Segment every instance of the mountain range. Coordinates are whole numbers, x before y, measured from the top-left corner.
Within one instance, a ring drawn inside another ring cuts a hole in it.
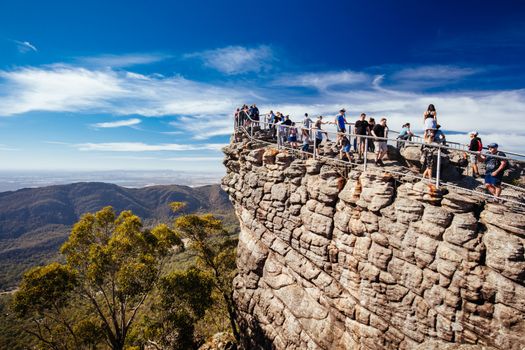
[[[176,201],[187,202],[186,212],[210,212],[223,219],[226,225],[237,225],[232,206],[226,193],[217,185],[194,187],[175,185],[165,185],[140,188],[127,188],[112,184],[96,182],[77,183],[36,188],[29,188],[0,193],[0,290],[15,288],[24,271],[30,267],[58,259],[58,248],[67,238],[73,225],[84,213],[97,211],[106,206],[112,206],[117,213],[127,209],[142,218],[145,225],[150,226],[160,222],[168,223],[174,218],[168,203]]]

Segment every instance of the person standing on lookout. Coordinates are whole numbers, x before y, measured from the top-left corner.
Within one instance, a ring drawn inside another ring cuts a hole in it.
[[[365,149],[366,139],[360,136],[366,136],[368,135],[370,131],[369,129],[369,125],[366,119],[366,115],[365,113],[361,113],[360,118],[359,120],[355,122],[354,128],[354,132],[356,136],[357,142],[358,156],[358,160],[362,160],[364,153]]]
[[[348,124],[345,117],[345,109],[341,109],[335,119],[334,123],[336,124],[338,133],[337,135],[336,142],[338,142],[345,133],[346,135],[346,124]]]
[[[309,116],[308,113],[305,113],[304,115],[302,132],[301,134],[303,141],[305,138],[308,142],[310,139],[310,130],[312,126],[313,121],[312,120]]]
[[[326,136],[326,140],[327,142],[330,141],[328,137],[328,133],[326,132],[322,132],[322,125],[325,124],[330,124],[327,122],[323,122],[323,116],[319,115],[318,118],[315,123],[314,128],[319,130],[315,132],[317,133],[316,136],[320,132],[321,137],[320,138],[322,141],[322,134],[325,134]],[[317,136],[316,137],[316,139],[320,139]]]
[[[425,135],[429,133],[430,130],[436,130],[437,128],[437,113],[434,105],[430,103],[427,109],[424,114],[424,123]]]
[[[498,150],[498,143],[492,143],[488,145],[488,152],[486,155],[480,154],[480,159],[486,163],[485,182],[486,189],[493,195],[496,197],[499,197],[501,193],[501,186],[503,175],[505,170],[508,166],[508,160],[494,157],[494,155],[501,157],[506,157],[506,154]]]
[[[377,139],[374,142],[375,149],[377,153],[376,152],[376,157],[375,161],[376,165],[380,166],[384,166],[382,159],[386,155],[387,151],[387,141],[381,138],[386,138],[388,134],[387,119],[383,117],[378,124],[375,125],[372,131],[372,135]]]
[[[470,163],[472,169],[473,177],[476,178],[480,176],[478,166],[478,156],[483,149],[482,141],[478,136],[478,131],[471,131],[469,135],[470,136],[469,151],[479,153],[477,154],[469,153],[469,157]],[[467,153],[464,154],[465,158],[467,157]]]

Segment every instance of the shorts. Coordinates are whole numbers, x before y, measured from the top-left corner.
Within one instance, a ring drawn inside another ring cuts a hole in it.
[[[346,144],[348,145],[343,146],[342,151],[343,152],[349,153],[350,151],[350,144]]]
[[[297,142],[297,136],[293,135],[294,136],[289,136],[288,139],[289,142]]]
[[[502,177],[500,176],[493,176],[489,173],[488,173],[486,174],[485,175],[485,184],[489,184],[495,186],[500,186],[502,181]]]
[[[434,154],[433,150],[429,149],[423,151],[423,159],[422,170],[431,169],[435,168],[434,167],[434,163],[436,158]]]
[[[339,127],[339,125],[337,129],[338,131],[338,132],[342,133],[346,133],[346,128],[344,127]]]
[[[375,141],[374,143],[375,147],[375,151],[380,152],[386,152],[387,150],[387,142],[385,141]]]
[[[478,164],[478,160],[477,155],[471,154],[469,154],[470,163],[473,164]]]
[[[320,147],[321,143],[322,143],[322,139],[315,138],[317,139],[315,139],[316,143],[316,147]]]
[[[309,150],[309,144],[303,144],[301,150],[304,152],[308,152]]]

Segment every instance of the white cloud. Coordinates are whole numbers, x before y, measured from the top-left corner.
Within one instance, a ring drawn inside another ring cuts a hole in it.
[[[40,68],[21,68],[11,71],[0,71],[0,115],[7,116],[34,111],[73,112],[99,112],[120,115],[131,115],[156,116],[186,114],[213,114],[230,112],[236,105],[245,100],[251,93],[250,89],[236,89],[188,80],[180,76],[165,77],[149,76],[128,72],[117,72],[109,69],[97,70],[68,66],[53,66]]]
[[[104,122],[92,124],[93,127],[98,128],[113,128],[122,127],[133,126],[141,123],[141,120],[137,118],[131,118],[133,119],[122,120],[111,122]]]
[[[113,98],[125,96],[127,92],[116,73],[100,71],[92,71],[82,68],[63,67],[43,68],[23,68],[13,71],[0,71],[0,78],[5,81],[0,87],[0,104],[3,108],[0,112],[4,115],[10,115],[40,110],[47,111],[79,111],[108,108],[108,101]]]
[[[288,86],[311,86],[318,89],[317,93],[306,95],[300,90],[279,88],[275,81],[254,87],[240,81],[231,87],[225,83],[208,84],[186,79],[180,76],[163,77],[156,75],[144,75],[132,72],[119,72],[109,69],[100,70],[66,66],[53,66],[37,68],[21,68],[10,71],[0,71],[0,115],[6,116],[35,111],[74,112],[97,112],[115,115],[164,116],[180,115],[175,121],[170,124],[175,128],[165,133],[181,133],[198,140],[202,140],[232,133],[232,110],[243,103],[259,102],[261,114],[272,110],[290,114],[295,121],[300,121],[304,113],[326,115],[331,120],[341,107],[346,108],[349,119],[354,120],[362,111],[373,117],[388,116],[390,128],[399,129],[404,122],[411,122],[413,129],[419,132],[423,127],[422,115],[429,103],[434,103],[438,110],[438,119],[444,130],[467,132],[474,128],[485,134],[504,135],[513,133],[525,137],[525,123],[520,116],[525,112],[525,89],[484,91],[472,91],[462,90],[431,93],[417,92],[413,89],[401,89],[395,85],[384,85],[387,77],[380,74],[374,76],[364,73],[345,70],[287,75]],[[116,151],[178,150],[178,146],[131,143],[109,143],[105,144],[83,144],[82,149]],[[418,71],[400,74],[406,77],[422,76],[432,70],[418,67]],[[524,147],[513,141],[512,146],[515,151],[524,151]],[[337,84],[339,89],[329,89]]]
[[[338,110],[343,106],[347,111],[347,118],[354,122],[362,111],[369,116],[377,118],[387,116],[390,129],[399,130],[404,122],[410,122],[414,131],[421,133],[423,128],[423,114],[429,103],[435,104],[438,112],[438,121],[445,133],[449,131],[461,131],[466,133],[473,129],[477,129],[481,133],[487,135],[485,143],[491,141],[491,135],[499,135],[498,140],[504,135],[516,134],[513,138],[501,142],[506,150],[525,153],[525,149],[521,140],[525,139],[525,121],[519,117],[525,110],[525,89],[496,91],[469,91],[447,92],[429,94],[378,89],[372,90],[351,89],[344,92],[328,92],[316,97],[307,97],[293,103],[280,103],[259,106],[262,112],[266,112],[271,109],[291,115],[294,121],[302,121],[302,115],[306,112],[313,116],[320,114],[326,116],[328,121],[332,121]],[[331,131],[333,126],[326,126]],[[467,142],[466,137],[462,142]]]
[[[271,62],[275,60],[272,50],[269,46],[262,45],[254,48],[248,48],[240,46],[230,46],[213,50],[209,50],[185,55],[186,58],[197,58],[202,60],[206,66],[214,69],[226,74],[231,75],[241,74],[251,72],[260,72],[271,68]]]
[[[281,86],[311,87],[320,90],[326,90],[329,86],[362,84],[372,79],[365,73],[346,70],[344,71],[316,72],[303,73],[296,75],[285,75],[274,81],[274,84]]]
[[[74,147],[81,151],[92,151],[115,152],[139,152],[162,151],[183,151],[206,150],[219,150],[227,144],[148,144],[140,142],[113,142],[111,143],[83,143],[74,145]]]
[[[38,52],[38,50],[34,45],[27,41],[24,41],[12,40],[17,46],[18,51],[21,53],[34,52]]]
[[[481,69],[468,67],[461,67],[449,65],[428,65],[426,66],[421,66],[401,69],[401,70],[393,74],[393,79],[408,79],[415,80],[420,79],[443,80],[450,80],[459,79],[481,72]]]
[[[117,68],[127,67],[139,65],[149,64],[159,62],[167,59],[171,57],[170,55],[160,54],[134,54],[116,55],[106,54],[108,55],[103,55],[87,57],[81,57],[77,58],[77,62],[84,65]]]
[[[216,136],[229,135],[233,132],[233,118],[231,114],[226,115],[198,115],[190,116],[190,115],[181,117],[176,121],[169,123],[174,127],[192,135],[194,139],[201,140]],[[181,131],[175,131],[174,133],[178,133]]]

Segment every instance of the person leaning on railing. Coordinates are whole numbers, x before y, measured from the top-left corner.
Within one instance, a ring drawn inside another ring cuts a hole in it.
[[[331,124],[328,122],[324,122],[323,120],[323,116],[321,115],[319,115],[314,125],[315,129],[317,129],[321,130],[323,124]],[[321,142],[322,140],[322,134],[325,134],[326,137],[326,141],[330,141],[328,137],[328,133],[323,131],[320,131],[321,138],[320,136]]]
[[[499,197],[501,193],[501,185],[504,172],[508,167],[508,160],[504,159],[498,157],[506,157],[506,154],[498,150],[498,143],[492,143],[488,145],[488,153],[484,155],[485,154],[480,154],[480,159],[485,162],[486,166],[485,177],[485,187],[490,193],[496,197]],[[493,155],[499,156],[495,157]]]
[[[405,123],[402,127],[402,128],[397,137],[397,139],[401,140],[410,141],[412,137],[413,136],[414,136],[413,132],[410,129],[410,123]],[[396,145],[398,149],[399,149],[405,146],[405,142],[402,142],[398,141]]]

